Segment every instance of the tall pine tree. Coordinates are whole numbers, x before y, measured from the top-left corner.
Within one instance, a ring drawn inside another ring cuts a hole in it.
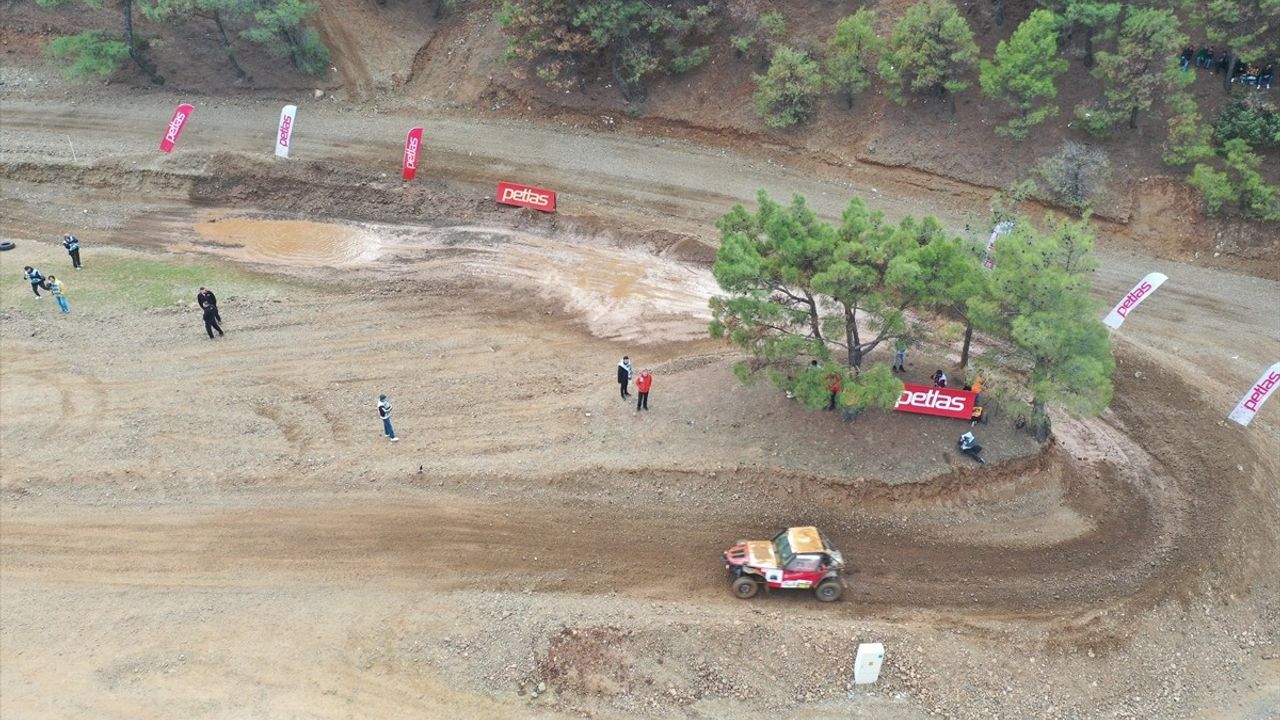
[[[1068,63],[1058,55],[1058,34],[1061,20],[1048,10],[1036,10],[1017,28],[1009,39],[998,43],[993,60],[981,60],[980,84],[984,92],[1013,106],[1020,114],[1005,126],[998,128],[996,132],[1023,140],[1031,127],[1058,113],[1058,106],[1044,101],[1051,100],[1057,96],[1056,78],[1067,70]]]
[[[978,51],[969,25],[950,0],[923,0],[908,9],[895,28],[886,51],[880,59],[879,69],[891,96],[900,103],[905,103],[909,94],[934,94],[939,97],[964,90],[971,84],[967,77],[977,62]]]

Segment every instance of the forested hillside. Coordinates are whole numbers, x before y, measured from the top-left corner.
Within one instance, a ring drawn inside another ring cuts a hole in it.
[[[312,84],[356,98],[408,103],[413,96],[491,111],[605,114],[614,120],[673,121],[685,127],[740,134],[884,165],[909,166],[1127,222],[1144,200],[1231,222],[1248,245],[1266,237],[1253,229],[1280,220],[1280,122],[1273,68],[1280,55],[1280,0],[1215,0],[1205,3],[1113,3],[1100,0],[857,2],[754,2],[747,0],[679,0],[659,5],[637,0],[432,0],[122,0],[37,0],[39,7],[15,2],[4,32],[29,37],[38,26],[44,55],[75,77],[237,92]]]

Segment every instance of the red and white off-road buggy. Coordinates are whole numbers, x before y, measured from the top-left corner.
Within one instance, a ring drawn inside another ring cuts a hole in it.
[[[770,541],[741,541],[723,554],[734,594],[743,599],[755,597],[761,586],[769,588],[813,589],[818,600],[825,602],[835,601],[841,596],[844,586],[841,574],[844,564],[843,557],[815,527],[794,527],[780,532]]]

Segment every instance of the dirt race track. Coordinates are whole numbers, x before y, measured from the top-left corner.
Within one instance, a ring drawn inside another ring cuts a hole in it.
[[[1151,269],[1172,278],[1116,335],[1117,399],[1100,419],[1058,421],[1054,445],[1040,453],[1002,417],[988,429],[994,463],[979,471],[947,452],[956,426],[926,418],[866,416],[849,425],[732,378],[733,353],[704,338],[713,219],[763,186],[779,197],[798,191],[829,216],[858,193],[893,216],[933,213],[957,229],[987,199],[981,190],[878,167],[836,167],[780,153],[464,117],[432,117],[423,180],[405,189],[395,176],[396,142],[411,118],[303,103],[293,161],[268,158],[275,103],[205,102],[172,158],[155,153],[153,127],[174,98],[143,94],[108,112],[103,100],[61,105],[8,96],[1,121],[4,233],[20,246],[0,257],[0,491],[0,714],[9,717],[391,717],[1280,718],[1280,413],[1268,406],[1248,430],[1222,421],[1240,394],[1280,353],[1280,284],[1144,256],[1103,232],[1097,293],[1113,299]],[[827,607],[803,593],[740,602],[729,595],[717,554],[736,539],[803,522],[822,525],[855,566],[846,599]],[[150,303],[141,289],[156,266],[191,269],[191,290],[215,272],[228,337],[207,341],[188,293]],[[67,228],[85,239],[86,271],[70,276],[72,315],[62,317],[17,281],[24,263],[61,271],[67,260],[53,241]],[[564,211],[553,217],[493,207],[488,194],[499,177],[556,188]],[[626,352],[658,374],[650,414],[617,400],[612,365]],[[885,641],[889,655],[881,682],[871,690],[849,685],[856,642]],[[391,394],[402,443],[385,443],[371,405],[378,392]],[[911,372],[923,380],[935,359],[917,358]]]

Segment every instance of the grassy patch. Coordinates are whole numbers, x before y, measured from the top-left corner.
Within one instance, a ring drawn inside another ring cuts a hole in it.
[[[132,254],[124,255],[100,253],[85,258],[85,270],[77,272],[65,266],[65,257],[57,264],[21,262],[4,258],[3,275],[6,279],[4,290],[0,295],[0,305],[10,308],[35,311],[38,307],[32,299],[29,284],[21,279],[23,264],[36,264],[47,276],[51,273],[63,281],[68,302],[77,310],[91,312],[96,309],[140,311],[194,302],[199,286],[209,287],[221,299],[250,296],[261,299],[276,297],[291,286],[289,282],[275,277],[250,273],[223,265],[204,262],[189,262],[177,259],[156,259]]]

